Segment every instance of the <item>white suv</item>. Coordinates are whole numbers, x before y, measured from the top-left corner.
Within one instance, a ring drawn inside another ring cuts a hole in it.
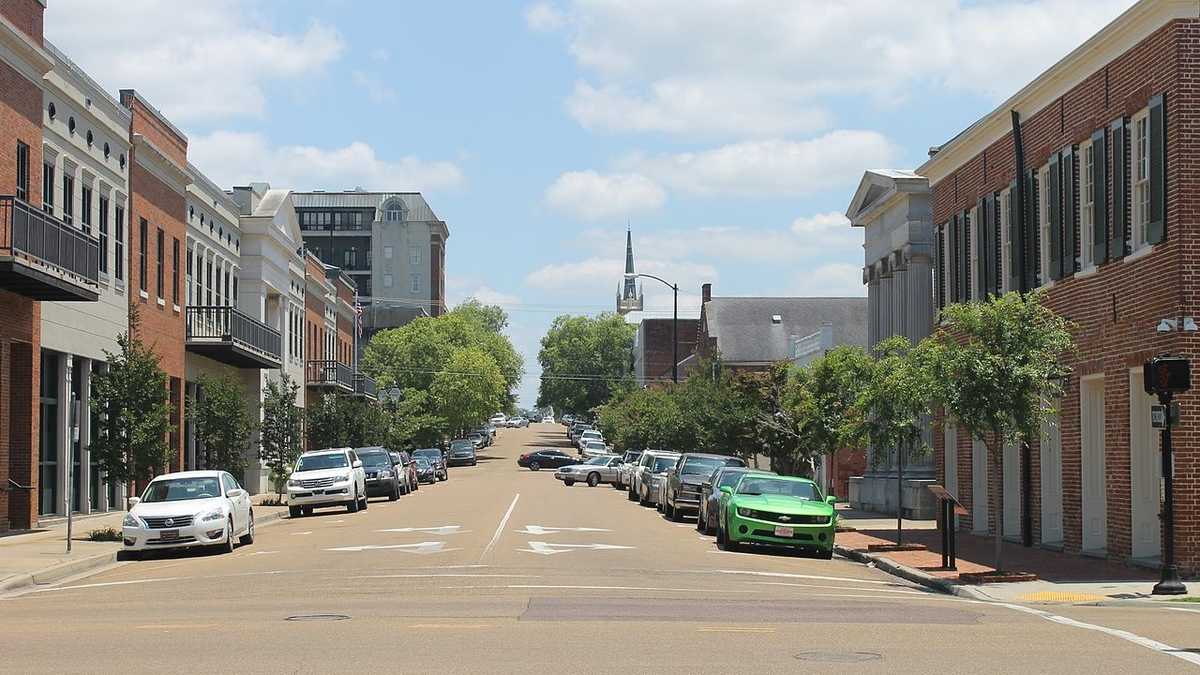
[[[311,515],[312,508],[345,505],[350,513],[368,507],[364,471],[362,462],[351,448],[335,448],[304,453],[297,461],[295,468],[287,483],[287,497],[290,516]]]

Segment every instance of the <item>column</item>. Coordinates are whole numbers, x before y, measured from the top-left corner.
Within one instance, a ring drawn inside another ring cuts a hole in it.
[[[59,386],[59,392],[56,423],[58,427],[57,452],[59,459],[56,478],[59,498],[54,511],[55,515],[66,515],[71,502],[69,473],[73,462],[70,418],[70,410],[72,406],[72,388],[71,373],[73,365],[71,354],[65,354],[58,360],[59,368],[57,375]]]
[[[91,513],[91,490],[92,486],[90,453],[91,429],[90,396],[92,361],[81,357],[80,372],[80,387],[81,395],[77,422],[80,438],[80,475],[76,482],[82,493],[80,497],[80,512],[86,514]]]
[[[879,331],[878,320],[880,300],[880,296],[879,283],[877,279],[871,278],[867,284],[868,302],[868,349],[873,349],[875,345],[879,340]]]

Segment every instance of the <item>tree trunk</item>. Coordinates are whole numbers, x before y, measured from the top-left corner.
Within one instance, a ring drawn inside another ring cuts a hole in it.
[[[1003,443],[993,434],[993,441],[988,447],[988,453],[992,460],[992,474],[996,479],[995,488],[989,491],[994,497],[992,508],[995,526],[994,539],[994,568],[997,573],[1002,571],[1003,503],[1004,494],[1003,465]]]

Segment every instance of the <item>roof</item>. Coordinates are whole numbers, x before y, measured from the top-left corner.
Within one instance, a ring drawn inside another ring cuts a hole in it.
[[[322,192],[312,191],[308,192],[292,192],[296,208],[373,208],[379,211],[387,201],[394,198],[402,202],[404,209],[404,220],[409,221],[440,221],[422,195],[416,192],[368,192],[362,191]],[[384,220],[377,215],[376,221]]]
[[[790,358],[790,340],[792,336],[801,337],[817,332],[825,322],[834,325],[834,344],[867,346],[867,297],[802,298],[798,297],[715,297],[704,304],[704,315],[709,337],[716,339],[721,359],[728,363],[772,363]],[[779,316],[778,324],[772,319]]]

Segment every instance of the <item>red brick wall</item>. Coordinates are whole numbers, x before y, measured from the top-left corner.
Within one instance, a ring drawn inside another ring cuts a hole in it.
[[[1053,151],[1085,140],[1116,118],[1140,111],[1154,94],[1165,93],[1167,112],[1167,239],[1150,254],[1132,261],[1108,261],[1095,275],[1070,277],[1054,282],[1047,295],[1048,306],[1077,324],[1075,335],[1077,351],[1070,360],[1073,373],[1060,406],[1061,416],[1065,550],[1079,552],[1081,544],[1081,509],[1079,377],[1104,373],[1108,556],[1121,560],[1131,554],[1130,521],[1129,369],[1141,365],[1149,356],[1168,351],[1200,358],[1200,351],[1189,335],[1156,333],[1154,327],[1161,317],[1196,316],[1200,269],[1193,262],[1200,251],[1200,163],[1200,123],[1197,118],[1200,84],[1192,75],[1181,76],[1181,68],[1193,73],[1200,62],[1200,20],[1179,20],[1169,23],[1042,110],[1025,117],[1021,126],[1027,171],[1045,164]],[[1183,425],[1175,431],[1177,554],[1186,570],[1200,570],[1200,412],[1200,395],[1192,394],[1182,397]],[[979,197],[1005,188],[1014,177],[1012,138],[1007,135],[934,186],[934,223],[946,222],[954,213],[973,207]],[[958,455],[959,492],[968,507],[971,502],[971,442],[960,429]],[[1031,445],[1031,504],[1034,542],[1040,540],[1040,498],[1039,443]],[[939,473],[944,472],[944,435],[935,434]],[[993,502],[1001,498],[1000,476],[991,476],[989,494]],[[1112,171],[1108,170],[1110,209]],[[970,515],[959,522],[970,528]]]
[[[44,6],[37,0],[3,0],[0,4],[0,14],[10,21],[15,27],[24,32],[38,45],[43,45],[43,20]]]
[[[644,370],[646,379],[670,378],[672,371],[674,348],[671,319],[643,319],[642,326]],[[699,326],[699,319],[680,319],[678,323],[679,337],[678,357],[681,362],[695,351]],[[685,377],[681,371],[680,378]]]

